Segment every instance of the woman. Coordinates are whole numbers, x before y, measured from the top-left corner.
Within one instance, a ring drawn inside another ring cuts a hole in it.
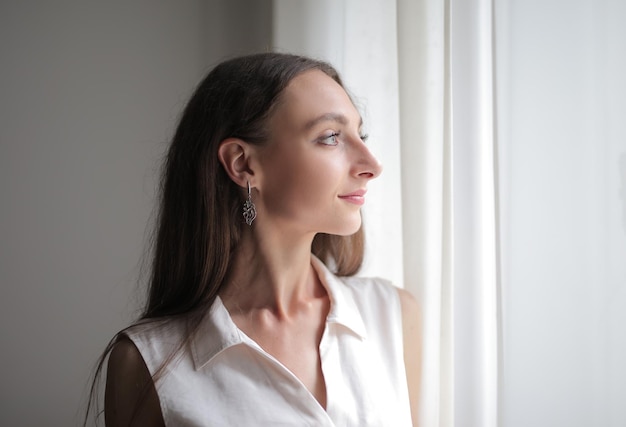
[[[105,398],[105,421],[109,426],[195,426],[304,425],[317,426],[416,425],[419,364],[417,303],[409,294],[382,280],[353,277],[363,260],[363,235],[360,212],[368,182],[379,175],[382,168],[365,146],[361,119],[335,70],[326,63],[292,55],[267,53],[232,59],[217,66],[199,86],[184,111],[166,159],[148,302],[139,323],[119,333],[109,350]]]

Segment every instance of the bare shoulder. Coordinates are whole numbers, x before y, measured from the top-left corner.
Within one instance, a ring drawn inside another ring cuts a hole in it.
[[[399,297],[402,315],[403,332],[405,345],[413,348],[417,347],[421,339],[421,308],[416,298],[408,291],[402,288],[398,288]]]
[[[114,346],[108,359],[105,399],[105,420],[107,426],[160,426],[164,425],[157,393],[150,373],[138,349],[128,337],[122,337]]]
[[[127,336],[122,336],[114,345],[109,358],[108,365],[108,374],[124,374],[133,376],[143,372],[143,370],[148,371],[144,361],[139,351],[133,342]]]
[[[403,315],[409,315],[409,317],[418,316],[420,311],[420,307],[417,300],[410,292],[405,289],[401,288],[397,288],[400,300],[401,307]]]
[[[413,425],[418,426],[418,420],[421,373],[421,363],[422,353],[421,349],[422,333],[421,311],[420,306],[417,300],[410,292],[399,288],[398,290],[402,314],[404,350],[404,357],[411,410]]]

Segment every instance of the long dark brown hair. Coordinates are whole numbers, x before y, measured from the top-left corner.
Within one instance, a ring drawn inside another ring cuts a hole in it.
[[[239,138],[251,144],[263,144],[268,140],[267,123],[289,82],[300,73],[314,69],[324,72],[343,87],[342,82],[336,70],[328,63],[301,56],[277,53],[261,53],[227,60],[214,68],[198,86],[184,109],[167,154],[163,167],[160,190],[159,208],[155,231],[147,301],[139,320],[156,319],[173,316],[188,316],[188,333],[181,344],[182,348],[197,326],[202,314],[214,301],[225,281],[234,251],[238,246],[243,222],[241,189],[230,179],[218,159],[218,148],[221,142],[230,137]],[[314,237],[311,252],[332,268],[338,276],[354,275],[362,265],[364,249],[364,235],[361,227],[356,233],[350,236],[319,234]],[[86,423],[105,359],[124,331],[120,331],[110,342],[97,364],[85,419]],[[157,381],[158,373],[152,378]]]

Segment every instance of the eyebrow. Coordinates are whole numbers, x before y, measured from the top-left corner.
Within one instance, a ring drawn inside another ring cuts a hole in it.
[[[327,113],[319,116],[307,122],[304,127],[305,130],[309,130],[316,125],[322,122],[330,121],[339,123],[343,125],[348,124],[348,120],[346,116],[342,114],[334,113]],[[362,117],[359,117],[359,129],[363,124]]]

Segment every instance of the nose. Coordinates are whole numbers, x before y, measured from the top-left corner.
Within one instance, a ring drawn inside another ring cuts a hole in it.
[[[354,163],[354,174],[359,177],[370,179],[378,177],[382,171],[382,165],[369,149],[366,144],[359,139],[356,145],[356,159]]]

